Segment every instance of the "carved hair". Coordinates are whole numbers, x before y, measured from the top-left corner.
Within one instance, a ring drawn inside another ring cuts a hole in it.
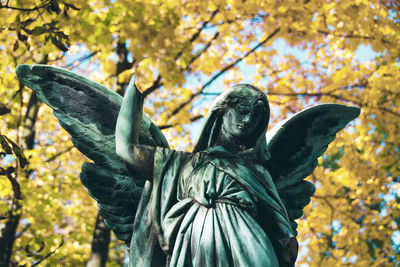
[[[219,111],[223,110],[225,112],[228,107],[232,107],[234,108],[238,105],[252,106],[258,103],[262,103],[264,111],[268,113],[269,118],[269,108],[268,101],[265,94],[258,88],[252,85],[248,84],[239,84],[233,86],[225,96],[221,101],[217,102],[212,110]],[[243,96],[242,89],[250,89],[254,92],[259,96],[255,98],[252,96]],[[246,101],[248,103],[242,103]]]
[[[247,84],[238,84],[221,94],[213,103],[206,118],[202,131],[193,151],[197,152],[208,148],[214,146],[221,130],[222,120],[223,117],[228,108],[237,108],[241,106],[249,107],[262,106],[263,118],[258,124],[254,132],[254,136],[250,137],[255,142],[261,134],[264,134],[268,126],[270,111],[268,101],[266,95],[261,90],[254,86]],[[257,94],[249,94],[247,90]]]

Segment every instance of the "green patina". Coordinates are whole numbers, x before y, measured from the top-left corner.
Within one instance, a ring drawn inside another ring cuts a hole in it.
[[[212,105],[194,149],[191,153],[172,150],[159,129],[142,112],[143,98],[132,79],[124,98],[102,86],[74,73],[44,65],[20,65],[17,69],[17,75],[21,82],[35,91],[40,99],[52,108],[61,125],[71,134],[75,146],[94,162],[82,165],[81,179],[91,195],[98,203],[106,225],[114,231],[118,238],[128,243],[130,266],[293,266],[297,255],[296,224],[294,220],[302,216],[302,210],[308,203],[315,190],[314,185],[304,180],[315,168],[318,159],[325,151],[329,143],[334,140],[335,134],[360,113],[358,108],[335,104],[324,104],[315,106],[298,113],[279,124],[266,133],[269,119],[269,107],[266,95],[256,87],[249,85],[236,85],[219,96]]]

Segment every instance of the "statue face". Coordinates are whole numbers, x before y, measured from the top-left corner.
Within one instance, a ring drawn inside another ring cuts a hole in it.
[[[248,137],[254,132],[263,116],[262,112],[258,106],[259,105],[248,106],[244,106],[239,104],[234,107],[229,107],[226,111],[223,117],[223,127],[226,133],[233,137],[238,138]]]
[[[254,148],[258,145],[257,141],[261,139],[261,135],[264,134],[269,122],[269,107],[267,97],[262,91],[255,87],[247,84],[240,84],[234,86],[220,95],[213,103],[210,109],[210,112],[204,126],[203,130],[195,147],[194,152],[202,151],[214,146],[219,146],[232,147],[233,151],[239,149],[247,149]]]

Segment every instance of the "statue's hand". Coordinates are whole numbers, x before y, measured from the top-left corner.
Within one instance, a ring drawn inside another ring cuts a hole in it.
[[[135,85],[135,75],[132,75],[131,80],[127,88],[119,113],[117,120],[115,132],[116,152],[124,161],[130,162],[131,158],[130,152],[128,147],[134,144],[138,144],[139,133],[141,129],[142,122],[143,96],[141,92],[137,88]]]
[[[136,76],[134,72],[131,77],[128,85],[126,89],[125,95],[130,91],[138,89],[141,93],[142,93],[140,89],[136,86],[135,81],[136,83]]]

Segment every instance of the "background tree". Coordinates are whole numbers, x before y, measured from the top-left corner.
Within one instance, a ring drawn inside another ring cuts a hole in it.
[[[317,192],[299,225],[299,237],[303,248],[298,263],[312,266],[331,265],[395,265],[399,262],[400,216],[399,175],[400,96],[399,49],[400,45],[399,8],[397,1],[308,1],[228,0],[212,1],[154,0],[79,1],[75,0],[17,1],[0,1],[0,54],[0,101],[12,111],[2,117],[1,132],[22,147],[30,163],[14,177],[21,187],[22,200],[16,200],[9,179],[0,178],[2,240],[8,222],[17,217],[12,241],[13,249],[7,255],[14,264],[60,264],[75,266],[88,263],[97,210],[78,180],[80,165],[84,159],[74,148],[48,108],[39,105],[28,89],[19,86],[14,73],[17,64],[41,62],[76,70],[122,94],[135,65],[139,84],[145,96],[145,112],[162,129],[174,147],[191,150],[188,125],[202,118],[207,110],[204,103],[229,86],[242,81],[250,82],[268,93],[272,109],[272,125],[287,116],[313,104],[331,102],[357,105],[363,110],[359,119],[337,137],[310,178],[317,186]],[[109,248],[108,265],[122,265],[124,249],[115,239],[107,246],[107,232],[96,226],[102,250],[96,252],[96,234],[92,248],[93,257],[104,263]],[[366,61],[360,60],[361,47],[375,54],[376,58]],[[2,158],[3,169],[10,165],[19,170],[11,155]],[[287,46],[285,54],[279,45]]]

